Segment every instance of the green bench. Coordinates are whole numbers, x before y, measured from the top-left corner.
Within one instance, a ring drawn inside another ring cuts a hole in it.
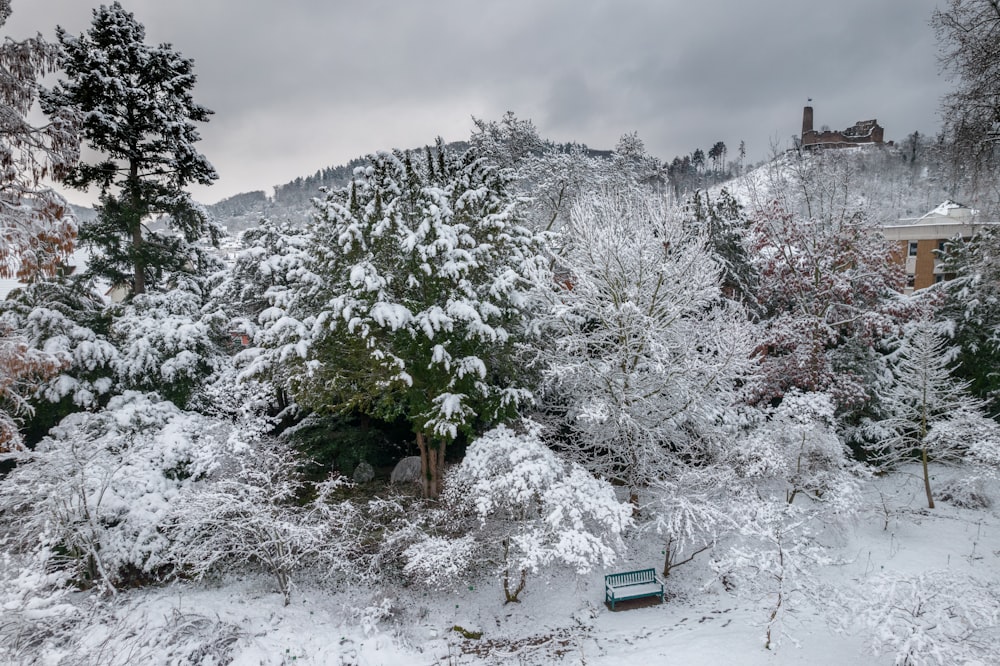
[[[621,601],[656,596],[660,598],[661,604],[664,600],[664,582],[656,573],[653,568],[605,575],[605,584],[606,602],[610,602],[611,609],[614,610],[616,602]]]

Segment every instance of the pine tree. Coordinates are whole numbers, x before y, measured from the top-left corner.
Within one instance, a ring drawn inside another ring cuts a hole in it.
[[[67,183],[82,190],[96,185],[102,194],[98,220],[81,228],[81,241],[99,248],[102,254],[91,262],[90,270],[116,284],[130,284],[132,294],[141,294],[166,271],[182,270],[191,259],[185,244],[216,232],[205,211],[182,189],[190,183],[209,185],[218,177],[211,165],[193,146],[199,138],[194,122],[206,122],[212,112],[194,102],[190,93],[195,83],[192,60],[184,58],[167,43],[154,47],[144,43],[145,28],[117,2],[94,10],[90,31],[75,38],[59,27],[56,33],[64,51],[59,62],[68,77],[42,96],[43,108],[52,114],[73,108],[81,115],[82,133],[90,148],[104,156],[99,163],[78,165],[68,176]],[[166,215],[168,226],[180,233],[180,237],[148,231],[145,224],[151,217]]]

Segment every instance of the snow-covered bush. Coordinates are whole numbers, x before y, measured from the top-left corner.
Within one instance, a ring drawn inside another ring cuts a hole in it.
[[[221,424],[181,410],[153,395],[130,392],[112,398],[105,410],[95,413],[77,413],[64,418],[33,451],[16,454],[17,466],[0,486],[0,519],[15,549],[33,550],[40,542],[60,555],[56,562],[67,569],[78,584],[96,584],[110,591],[133,576],[153,576],[168,564],[168,541],[160,528],[183,488],[217,468],[225,449],[226,434]]]
[[[765,647],[770,649],[778,644],[782,636],[793,637],[787,626],[789,619],[804,607],[834,614],[839,595],[833,587],[824,583],[817,575],[817,568],[834,563],[826,549],[817,541],[811,519],[797,507],[786,503],[766,502],[758,505],[752,515],[748,512],[743,518],[738,540],[728,548],[718,550],[711,564],[717,578],[728,589],[740,596],[764,600],[768,615],[765,623]]]
[[[10,552],[6,547],[6,539],[0,538],[0,595],[0,663],[29,663],[29,656],[41,654],[46,646],[60,642],[65,634],[79,620],[79,609],[68,603],[67,572],[51,565],[57,556],[49,546],[39,543],[30,552]]]
[[[774,486],[790,505],[799,495],[828,504],[828,510],[851,514],[857,507],[859,488],[858,480],[863,474],[863,469],[854,461],[835,429],[835,403],[827,393],[805,393],[792,388],[783,397],[778,407],[764,409],[765,420],[751,430],[741,445],[730,449],[731,462],[741,474],[761,484]]]
[[[425,538],[410,545],[401,553],[405,563],[403,569],[404,574],[413,579],[419,579],[421,583],[430,587],[440,587],[453,582],[468,568],[478,547],[474,534],[455,538],[429,535]]]
[[[585,573],[595,565],[613,563],[622,546],[621,535],[631,523],[631,507],[618,501],[610,484],[592,476],[579,465],[564,460],[543,444],[538,425],[529,423],[523,435],[502,425],[490,431],[471,444],[462,463],[449,475],[445,496],[450,505],[466,508],[479,519],[481,541],[499,563],[505,597],[508,602],[517,601],[528,575],[557,562],[573,567],[579,573]]]
[[[297,471],[298,461],[290,450],[259,445],[237,453],[237,469],[218,478],[208,479],[193,486],[174,505],[163,529],[172,542],[171,560],[185,574],[201,577],[223,565],[258,564],[274,578],[287,606],[293,587],[292,575],[314,564],[322,564],[328,571],[346,568],[353,541],[348,531],[355,514],[349,502],[330,503],[325,500],[329,492],[347,483],[338,477],[321,487],[319,498],[302,506],[295,503],[304,488]]]
[[[211,315],[205,316],[201,311],[201,298],[196,285],[190,284],[184,289],[174,289],[168,292],[151,292],[137,296],[118,313],[112,327],[112,338],[121,350],[116,365],[117,376],[124,386],[136,390],[156,391],[184,408],[191,393],[219,367],[221,353],[217,345],[220,333],[214,328],[217,323]]]
[[[998,624],[1000,597],[995,588],[971,577],[948,570],[939,570],[910,575],[886,573],[864,582],[865,592],[853,612],[853,618],[868,635],[871,652],[876,655],[890,655],[896,665],[916,666],[967,663],[993,663],[1000,652],[1000,628]]]
[[[964,478],[951,479],[943,483],[938,492],[939,499],[950,503],[955,506],[966,509],[979,510],[989,508],[992,504],[992,500],[985,490],[983,479],[975,477],[962,477]]]

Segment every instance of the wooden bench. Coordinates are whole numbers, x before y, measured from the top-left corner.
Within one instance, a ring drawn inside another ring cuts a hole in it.
[[[660,598],[661,604],[664,600],[664,582],[656,573],[653,568],[605,575],[605,582],[606,602],[610,602],[611,609],[614,610],[616,601],[621,601],[656,596]]]

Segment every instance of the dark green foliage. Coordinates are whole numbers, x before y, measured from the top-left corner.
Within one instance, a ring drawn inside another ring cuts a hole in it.
[[[987,413],[995,416],[1000,414],[1000,231],[988,227],[971,239],[954,241],[946,245],[943,258],[946,272],[955,274],[956,279],[940,284],[939,288],[944,300],[938,312],[938,318],[948,323],[952,338],[959,348],[955,359],[954,376],[970,383],[970,392],[977,397],[986,400]]]
[[[341,415],[337,414],[323,415],[314,413],[283,433],[283,437],[301,453],[304,461],[304,472],[307,478],[319,480],[325,478],[333,470],[350,477],[356,466],[364,460],[375,468],[389,468],[401,458],[417,452],[409,450],[413,445],[411,431],[406,422],[387,423],[362,416]]]
[[[695,223],[704,228],[707,234],[709,246],[722,266],[722,289],[727,296],[740,302],[752,310],[757,310],[756,288],[759,278],[750,260],[744,239],[747,233],[749,222],[743,208],[727,189],[723,188],[716,199],[712,200],[709,193],[704,190],[697,190],[688,201],[687,208]]]

